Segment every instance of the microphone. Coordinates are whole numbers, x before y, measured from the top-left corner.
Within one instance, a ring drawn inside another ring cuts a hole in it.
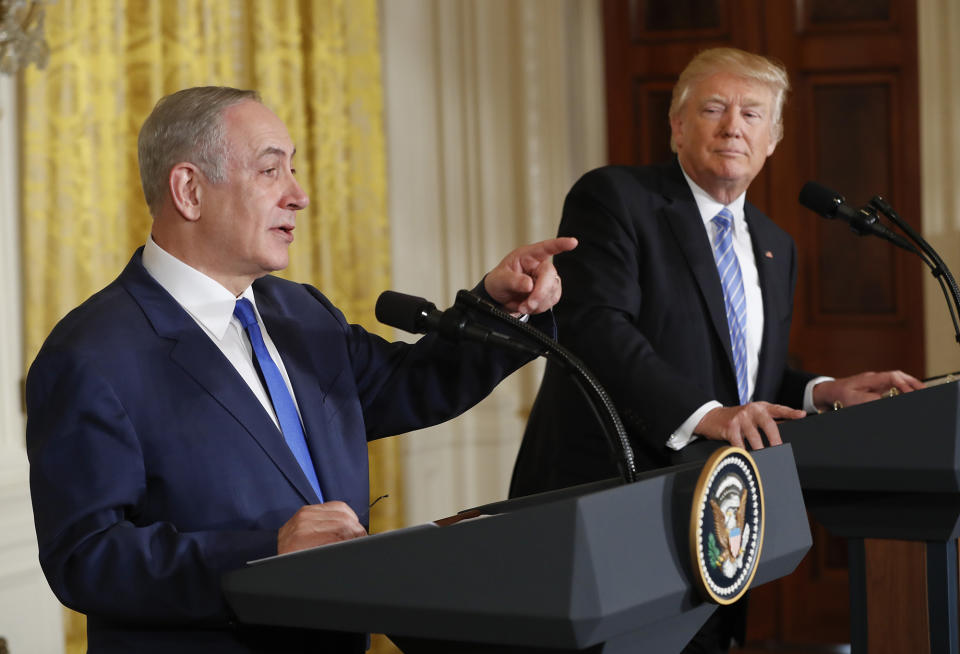
[[[379,296],[375,306],[375,316],[381,323],[412,333],[427,333],[431,323],[437,323],[439,314],[434,304],[423,298],[392,291],[384,291]]]
[[[960,344],[960,324],[957,319],[960,314],[960,287],[940,256],[919,233],[899,217],[890,204],[880,196],[875,196],[866,207],[856,210],[846,205],[842,195],[815,182],[810,181],[803,186],[799,195],[800,204],[830,219],[839,218],[848,221],[853,231],[860,235],[870,233],[880,236],[896,245],[917,255],[930,269],[943,291],[954,328],[956,341]],[[877,211],[881,212],[919,247],[916,246],[878,222]]]
[[[412,333],[421,333],[436,332],[443,338],[456,342],[467,340],[488,344],[501,346],[529,355],[540,356],[542,351],[524,342],[470,321],[465,313],[456,304],[441,313],[432,302],[423,298],[393,291],[384,291],[378,298],[375,307],[375,317],[382,323]]]
[[[845,203],[845,199],[841,194],[815,182],[809,180],[801,189],[798,200],[801,205],[829,219],[841,219],[849,223],[852,231],[861,236],[873,234],[915,254],[920,254],[911,243],[879,222],[878,216],[871,206],[858,209],[854,209]]]

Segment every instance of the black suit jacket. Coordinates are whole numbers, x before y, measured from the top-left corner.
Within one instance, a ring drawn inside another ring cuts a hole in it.
[[[709,239],[692,193],[676,161],[649,167],[606,167],[589,172],[576,183],[566,198],[558,235],[578,238],[577,249],[557,256],[555,263],[563,281],[563,298],[556,308],[560,342],[581,358],[609,392],[628,431],[641,470],[669,464],[676,456],[664,445],[669,437],[696,409],[712,399],[729,406],[739,403],[722,290]],[[513,497],[617,475],[617,470],[596,421],[576,387],[561,368],[549,363],[520,448],[511,487]],[[764,304],[764,328],[754,398],[801,407],[803,388],[812,375],[791,370],[786,364],[797,263],[796,249],[791,237],[748,202],[744,210],[754,248]]]

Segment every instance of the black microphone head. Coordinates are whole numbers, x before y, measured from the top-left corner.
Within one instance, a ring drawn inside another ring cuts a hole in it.
[[[833,218],[837,217],[837,211],[844,202],[844,197],[840,194],[816,182],[809,181],[801,188],[798,200],[801,205],[827,218]]]
[[[426,318],[431,311],[436,311],[435,305],[424,298],[393,291],[384,291],[378,298],[375,307],[375,317],[382,323],[412,333],[424,333],[426,329]]]

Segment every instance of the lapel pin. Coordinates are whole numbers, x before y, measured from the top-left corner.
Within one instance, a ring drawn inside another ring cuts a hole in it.
[[[772,251],[768,250],[764,252],[764,256],[769,259],[773,259],[774,257]]]

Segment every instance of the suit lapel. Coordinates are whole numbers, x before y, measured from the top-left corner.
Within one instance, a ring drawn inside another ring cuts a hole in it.
[[[670,202],[664,209],[665,217],[698,285],[702,297],[707,307],[711,323],[716,334],[723,346],[731,371],[734,370],[733,358],[722,288],[711,245],[698,208],[691,192],[683,177],[678,164],[674,164],[664,179],[664,193]]]
[[[308,503],[316,503],[318,499],[280,432],[253,393],[219,349],[189,315],[143,268],[139,249],[120,277],[121,282],[142,309],[159,336],[172,341],[170,358],[211,395],[250,435]]]
[[[331,429],[326,400],[329,389],[335,381],[338,372],[332,364],[335,356],[325,356],[322,342],[310,344],[305,342],[302,326],[294,319],[284,314],[270,296],[257,292],[257,306],[266,327],[280,354],[294,390],[304,427],[305,435],[324,498],[331,499],[347,496],[339,483],[340,477],[332,462],[338,457],[330,455],[337,451],[336,435],[330,433]]]

